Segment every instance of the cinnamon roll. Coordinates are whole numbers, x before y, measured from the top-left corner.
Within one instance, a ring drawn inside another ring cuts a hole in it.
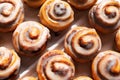
[[[19,24],[24,20],[24,13],[23,4],[21,0],[0,0],[0,32],[6,32],[13,31],[18,25]]]
[[[37,65],[37,69],[35,70],[37,70],[38,78],[41,80],[71,80],[75,73],[75,69],[74,65],[71,60],[70,57],[63,52],[59,50],[53,50],[46,52],[39,60]]]
[[[89,18],[89,22],[92,27],[94,27],[99,31],[103,33],[109,33],[113,32],[119,28],[120,26],[120,1],[112,0],[103,0],[103,1],[98,4],[97,4],[91,8],[90,12],[89,10],[89,16],[88,14]]]
[[[39,13],[39,17],[42,24],[43,24],[55,32],[58,32],[63,30],[69,27],[72,22],[73,22],[74,18],[74,13],[72,9],[68,3],[64,1],[60,0],[47,0],[42,6]]]
[[[33,55],[38,54],[45,49],[48,38],[50,37],[49,30],[45,27],[39,23],[34,21],[27,21],[22,23],[16,28],[16,29],[13,34],[13,45],[15,49],[18,53],[23,54],[28,56],[32,56]]]
[[[19,57],[14,50],[11,50],[5,47],[0,47],[0,80],[5,80],[3,79],[9,80],[7,79],[11,80],[15,79],[15,75],[16,77],[19,71],[20,65],[20,58]]]
[[[92,74],[94,79],[97,80],[119,80],[120,78],[120,53],[114,51],[108,50],[109,51],[104,51],[99,53],[95,58],[93,61],[92,66]]]
[[[40,7],[46,0],[23,0],[25,3],[31,7],[36,8]]]
[[[64,48],[66,53],[67,53],[76,61],[80,62],[84,62],[92,60],[97,54],[101,49],[101,40],[99,36],[95,30],[95,29],[84,27],[79,27],[81,26],[73,28],[67,33],[67,35],[65,37],[64,44]]]
[[[32,76],[27,76],[21,79],[17,79],[20,80],[38,80],[38,79]]]
[[[119,28],[116,34],[115,39],[115,45],[117,50],[120,51],[120,28]]]
[[[88,9],[94,5],[97,1],[98,0],[67,0],[71,5],[80,10],[83,10]]]
[[[91,77],[85,76],[80,76],[74,79],[75,80],[94,80],[90,78]]]

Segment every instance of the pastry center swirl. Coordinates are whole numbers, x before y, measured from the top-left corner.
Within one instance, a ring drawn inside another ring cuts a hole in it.
[[[117,58],[115,61],[111,61],[112,66],[111,64],[110,71],[110,72],[117,75],[120,74],[120,62]],[[112,64],[112,63],[113,63],[114,64]]]
[[[84,48],[87,49],[91,49],[92,48],[94,44],[92,40],[88,37],[86,36],[85,38],[85,36],[79,39],[79,45]]]
[[[60,3],[56,3],[54,6],[54,14],[57,16],[63,16],[66,12],[66,8],[64,4]]]
[[[111,80],[109,79],[114,80],[112,79],[116,80],[120,79],[120,56],[118,55],[114,55],[114,53],[109,53],[108,55],[107,52],[105,56],[103,56],[103,59],[102,57],[99,63],[98,62],[99,67],[98,65],[98,70],[102,78],[106,78],[103,80]]]
[[[115,7],[113,6],[109,6],[105,8],[105,13],[108,17],[109,18],[114,18],[116,16]]]
[[[66,76],[67,74],[66,75],[67,71],[68,73],[69,67],[63,63],[53,63],[52,67],[52,71],[56,74],[62,76]]]
[[[32,39],[37,39],[39,36],[40,31],[36,28],[34,27],[32,27],[29,31],[29,37]]]
[[[8,16],[12,13],[13,7],[13,5],[9,3],[5,3],[1,4],[4,5],[2,7],[1,14],[4,16]]]
[[[9,50],[8,52],[7,49],[5,53],[5,51],[1,51],[0,49],[0,70],[4,70],[5,69],[10,65],[12,59],[12,55]]]

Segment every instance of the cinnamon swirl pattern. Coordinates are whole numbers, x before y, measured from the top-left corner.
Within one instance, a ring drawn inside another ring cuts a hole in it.
[[[17,26],[19,24],[24,20],[24,13],[23,4],[21,0],[0,0],[0,32],[6,32],[13,31]]]
[[[83,10],[88,9],[94,5],[97,1],[98,0],[67,0],[71,5],[80,10]]]
[[[89,22],[92,27],[94,27],[99,31],[103,33],[108,33],[113,32],[120,27],[120,1],[112,0],[103,0],[103,1],[96,5],[92,7],[92,8],[89,12],[89,16],[88,14],[89,18]]]
[[[119,80],[120,78],[120,53],[113,51],[109,50],[107,51],[101,52],[97,55],[93,61],[92,66],[92,74],[94,79],[97,80]]]
[[[23,0],[25,3],[31,7],[36,8],[40,7],[46,0]]]
[[[57,80],[55,79],[60,80],[71,80],[75,73],[75,69],[74,65],[71,60],[70,57],[63,52],[59,50],[53,50],[46,52],[39,60],[37,66],[37,70],[38,76],[40,80]]]
[[[73,22],[74,18],[74,13],[72,9],[68,3],[64,1],[58,0],[47,0],[42,6],[39,13],[40,20],[42,23],[43,24],[55,32],[58,32],[63,30],[69,27],[72,22]]]
[[[97,54],[101,49],[101,38],[100,40],[99,36],[95,30],[95,29],[84,27],[79,27],[81,26],[73,28],[72,28],[67,34],[64,41],[64,46],[65,52],[69,54],[74,60],[80,62],[84,62],[92,60]]]
[[[14,50],[10,50],[5,47],[0,47],[0,80],[7,79],[7,80],[10,79],[11,80],[13,76],[14,78],[15,80],[15,74],[17,76],[20,66],[20,58],[19,57]]]
[[[50,38],[49,30],[45,27],[39,23],[34,21],[27,21],[22,23],[16,28],[16,29],[13,34],[13,45],[15,49],[18,53],[30,56],[37,54],[38,54],[45,49],[48,38]]]
[[[74,79],[75,80],[94,80],[90,78],[91,77],[85,76],[80,76]]]

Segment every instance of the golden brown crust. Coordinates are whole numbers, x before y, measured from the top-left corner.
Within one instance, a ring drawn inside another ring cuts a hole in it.
[[[93,79],[87,76],[80,76],[74,79],[75,80],[93,80]]]
[[[4,47],[0,47],[0,80],[7,79],[7,78],[12,79],[14,76],[14,80],[16,75],[17,76],[20,66],[20,59],[16,52],[12,50],[10,50]]]
[[[104,0],[106,1],[103,0],[103,1],[99,3],[92,7],[90,11],[89,12],[89,16],[88,14],[89,20],[89,22],[92,28],[93,27],[97,29],[97,30],[103,33],[108,33],[113,32],[120,27],[120,2],[115,0]]]
[[[45,26],[49,28],[55,32],[61,31],[69,27],[71,26],[69,25],[73,22],[74,18],[74,13],[72,9],[68,3],[64,1],[60,0],[47,0],[42,6],[40,10],[39,15],[41,23],[45,25]]]
[[[20,80],[38,80],[38,79],[32,76],[27,76],[21,79],[17,79]]]
[[[13,45],[16,51],[21,54],[29,56],[34,56],[32,55],[40,54],[40,52],[44,50],[46,46],[47,41],[50,36],[49,31],[48,29],[39,23],[34,21],[27,21],[22,23],[16,28],[16,29],[13,34],[13,40],[12,38],[13,44]]]
[[[117,50],[120,51],[120,29],[118,29],[118,30],[115,37],[115,45]]]
[[[66,52],[67,53],[76,61],[80,62],[84,62],[92,60],[97,54],[101,49],[101,38],[100,40],[99,36],[95,30],[95,29],[84,27],[83,27],[77,26],[79,27],[72,28],[67,34],[64,41],[64,48]]]
[[[71,80],[75,73],[75,69],[74,65],[71,60],[70,57],[63,52],[59,50],[53,50],[46,52],[39,60],[37,66],[37,70],[36,68],[38,76],[38,78],[41,80],[57,80],[55,79],[62,80]]]
[[[95,80],[119,80],[120,78],[120,53],[114,51],[108,50],[109,51],[104,51],[99,53],[95,58],[92,63],[92,75]]]
[[[46,0],[23,0],[27,5],[31,7],[36,8],[40,7]]]
[[[0,12],[1,10],[0,15],[0,32],[6,32],[13,31],[18,25],[19,24],[24,20],[24,13],[23,4],[21,0],[0,0]]]
[[[67,0],[71,5],[80,10],[84,10],[88,9],[94,5],[97,1],[98,0]]]

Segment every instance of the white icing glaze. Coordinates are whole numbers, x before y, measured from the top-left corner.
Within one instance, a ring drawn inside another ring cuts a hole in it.
[[[20,59],[18,55],[12,50],[10,51],[12,55],[12,60],[8,67],[4,70],[0,70],[0,79],[4,79],[9,77],[10,75],[15,74],[15,76],[18,72],[20,67]],[[2,47],[4,51],[4,49],[6,48]],[[5,54],[7,54],[6,52]]]

